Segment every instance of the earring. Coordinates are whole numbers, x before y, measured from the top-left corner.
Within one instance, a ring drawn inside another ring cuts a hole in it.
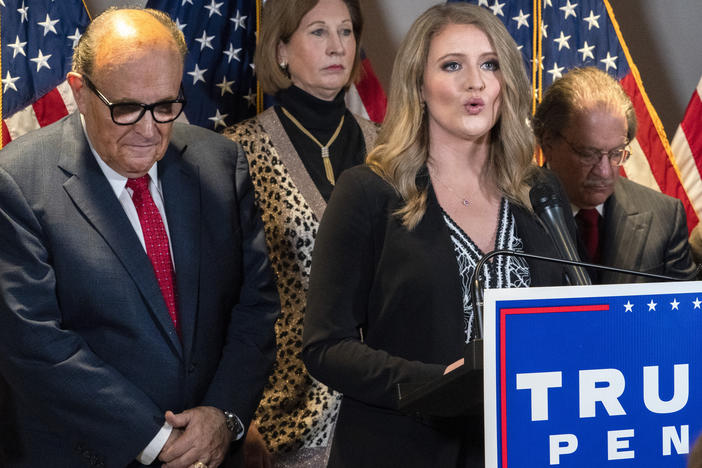
[[[281,61],[279,64],[279,68],[280,66],[281,70],[286,71],[287,69],[288,64],[284,61]]]

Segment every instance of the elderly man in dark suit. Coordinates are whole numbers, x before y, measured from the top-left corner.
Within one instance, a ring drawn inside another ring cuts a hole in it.
[[[587,67],[572,70],[556,81],[547,89],[534,117],[534,131],[548,166],[558,175],[566,191],[576,217],[583,259],[604,265],[682,278],[690,278],[695,270],[691,257],[684,209],[680,201],[619,176],[619,168],[630,155],[630,145],[636,134],[637,123],[632,103],[617,81],[596,67]],[[592,271],[594,283],[646,282],[644,277]]]
[[[171,19],[155,10],[111,10],[94,20],[77,46],[68,80],[80,112],[13,142],[0,152],[0,374],[7,398],[0,404],[0,466],[9,467],[141,466],[160,460],[167,467],[215,467],[227,460],[230,442],[241,438],[254,412],[274,356],[274,324],[279,306],[267,258],[261,220],[255,209],[245,156],[237,145],[211,131],[173,122],[181,113],[185,101],[180,84],[186,47],[181,33]]]

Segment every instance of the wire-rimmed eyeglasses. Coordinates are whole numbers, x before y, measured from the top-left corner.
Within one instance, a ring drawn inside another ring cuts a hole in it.
[[[558,135],[570,148],[580,158],[580,162],[584,165],[594,165],[600,162],[602,157],[607,156],[611,166],[622,166],[628,159],[631,154],[631,149],[628,142],[622,146],[608,151],[591,148],[586,149],[577,147],[573,144],[560,133]]]
[[[182,112],[186,102],[182,85],[180,87],[179,97],[173,100],[167,100],[149,104],[133,102],[113,103],[108,100],[95,86],[87,76],[82,75],[84,81],[87,87],[97,95],[98,97],[110,110],[111,117],[114,123],[118,125],[131,125],[137,123],[143,116],[147,110],[150,111],[155,122],[160,123],[168,123],[174,121]]]

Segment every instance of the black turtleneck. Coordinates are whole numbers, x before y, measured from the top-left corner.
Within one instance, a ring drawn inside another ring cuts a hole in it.
[[[321,100],[294,86],[292,86],[276,94],[277,103],[275,110],[288,136],[317,188],[325,200],[329,200],[333,187],[327,179],[319,146],[286,117],[281,110],[281,105],[291,114],[313,135],[324,145],[331,138],[339,124],[341,117],[346,116],[340,133],[329,149],[330,161],[337,181],[342,171],[363,162],[366,154],[366,150],[362,132],[356,121],[346,107],[344,99],[344,90],[340,91],[332,101]]]

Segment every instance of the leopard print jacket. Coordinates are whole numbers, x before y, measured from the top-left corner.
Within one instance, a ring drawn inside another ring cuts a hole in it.
[[[269,257],[274,270],[281,303],[281,313],[275,327],[278,345],[276,362],[255,417],[259,430],[273,454],[293,451],[303,447],[326,447],[330,439],[340,404],[341,395],[313,378],[307,372],[301,358],[303,324],[313,249],[319,223],[326,204],[316,188],[283,128],[272,107],[257,116],[225,130],[224,134],[241,145],[248,159],[250,174],[255,191],[255,198],[262,214]],[[372,148],[377,131],[377,125],[359,117],[355,117],[363,133],[366,148]]]

